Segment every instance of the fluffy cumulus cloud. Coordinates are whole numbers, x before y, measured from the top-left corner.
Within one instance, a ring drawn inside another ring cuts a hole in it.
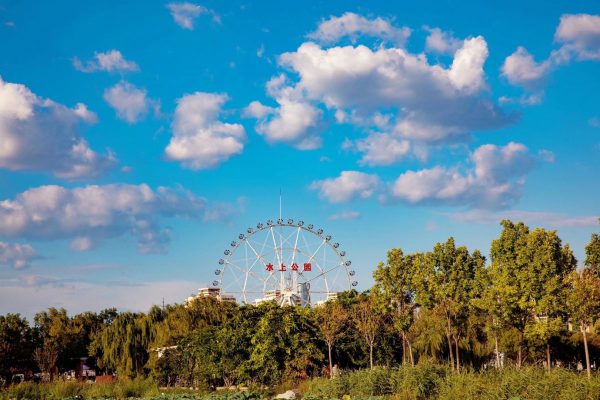
[[[338,17],[334,16],[322,21],[315,32],[310,33],[307,37],[323,44],[332,44],[336,43],[346,36],[354,41],[360,36],[369,36],[389,41],[398,45],[403,46],[411,33],[410,29],[406,27],[395,27],[388,21],[380,17],[370,19],[351,12],[347,12]]]
[[[216,167],[233,156],[242,153],[246,139],[246,134],[242,125],[222,122],[218,119],[222,111],[223,104],[228,100],[228,96],[224,94],[197,92],[196,93],[184,96],[178,100],[172,127],[173,135],[165,151],[168,158],[172,160],[181,162],[184,166],[193,169],[203,169]]]
[[[48,99],[40,98],[24,85],[5,82],[0,77],[0,168],[12,170],[29,170],[49,172],[62,179],[80,179],[98,176],[117,163],[114,157],[110,152],[104,156],[92,150],[81,133],[83,125],[96,123],[97,117],[83,104],[79,103],[73,109]]]
[[[176,24],[185,29],[190,30],[194,29],[195,20],[202,14],[211,14],[214,22],[220,23],[220,18],[215,12],[201,5],[188,2],[182,2],[180,3],[170,3],[166,6],[170,12]]]
[[[144,119],[150,106],[158,106],[157,102],[148,98],[146,89],[140,89],[125,81],[121,81],[114,86],[105,90],[104,95],[105,100],[117,113],[118,117],[130,123],[134,123]]]
[[[365,173],[357,171],[342,171],[339,177],[315,181],[308,187],[312,190],[318,190],[321,197],[332,203],[344,203],[356,199],[369,199],[379,189],[381,182],[379,178],[375,175]]]
[[[396,137],[390,134],[382,133],[372,133],[365,138],[357,140],[353,142],[349,141],[344,141],[343,148],[348,149],[353,149],[363,154],[359,162],[360,165],[378,166],[379,165],[390,165],[396,163],[406,157],[409,153],[411,149],[410,141]]]
[[[257,101],[252,102],[244,111],[245,116],[257,118],[256,131],[266,138],[268,142],[274,143],[281,142],[290,144],[301,150],[310,150],[320,147],[321,141],[319,134],[323,130],[322,114],[321,110],[302,98],[298,91],[291,87],[285,85],[286,81],[285,76],[281,75],[270,80],[267,85],[269,94],[277,101],[279,107],[268,107]]]
[[[0,241],[0,265],[7,265],[12,268],[19,269],[24,268],[29,266],[31,261],[39,256],[31,245],[27,244],[14,244]]]
[[[279,106],[254,102],[248,108],[246,114],[258,118],[256,129],[272,141],[285,141],[299,148],[315,148],[320,145],[326,113],[334,114],[337,122],[348,122],[375,136],[354,143],[354,149],[363,154],[360,163],[371,165],[388,165],[402,159],[406,151],[415,151],[425,146],[468,140],[473,132],[499,129],[513,123],[518,116],[504,111],[489,95],[484,68],[488,55],[487,43],[481,36],[460,40],[436,28],[430,30],[429,51],[453,53],[452,63],[446,67],[435,62],[430,62],[424,53],[411,53],[392,39],[371,48],[362,44],[342,45],[337,42],[345,36],[357,40],[365,36],[377,36],[385,39],[401,31],[382,19],[369,19],[350,12],[322,22],[318,29],[308,36],[314,40],[301,44],[297,50],[281,54],[278,59],[278,65],[287,71],[284,75],[275,76],[267,85],[267,92]],[[387,121],[385,130],[377,122],[377,115],[386,115]],[[393,144],[392,148],[384,147],[386,143]]]
[[[135,62],[126,60],[120,51],[114,49],[106,52],[98,52],[94,53],[94,58],[84,63],[79,58],[75,57],[73,60],[73,66],[79,71],[88,73],[97,71],[116,72],[135,72],[139,70],[139,66]]]
[[[459,39],[455,38],[451,32],[446,32],[438,28],[434,28],[424,27],[425,30],[429,32],[429,34],[426,39],[425,49],[430,52],[435,53],[444,54],[448,54],[453,55],[461,46],[463,42]]]
[[[523,47],[518,47],[516,51],[506,58],[501,69],[504,77],[506,77],[511,84],[529,87],[535,86],[544,81],[552,66],[551,62],[548,60],[541,62],[536,62],[531,54]]]
[[[480,146],[470,156],[472,167],[466,171],[462,171],[458,168],[449,168],[437,167],[415,171],[408,171],[399,176],[391,186],[391,197],[413,204],[427,203],[468,206],[474,208],[504,208],[511,205],[520,198],[526,175],[534,165],[535,159],[524,145],[512,142],[505,146],[487,145]]]
[[[523,47],[519,46],[515,52],[506,58],[502,68],[502,73],[511,84],[522,86],[528,89],[539,86],[545,79],[551,71],[574,60],[582,61],[587,60],[600,60],[600,16],[586,14],[562,15],[554,36],[555,41],[561,46],[552,51],[546,60],[537,63],[531,54]]]
[[[47,240],[56,239],[71,239],[73,249],[83,251],[91,249],[96,243],[105,239],[129,235],[137,241],[139,251],[143,253],[164,251],[170,239],[170,231],[159,224],[164,218],[181,217],[203,219],[212,212],[206,200],[180,188],[159,187],[155,190],[146,185],[108,184],[110,185],[93,185],[70,189],[61,186],[51,185],[33,188],[17,195],[14,199],[0,200],[0,236]]]
[[[573,53],[579,60],[600,60],[600,16],[596,15],[582,14],[566,15],[561,16],[560,22],[555,34],[555,40],[563,44],[567,50]]]

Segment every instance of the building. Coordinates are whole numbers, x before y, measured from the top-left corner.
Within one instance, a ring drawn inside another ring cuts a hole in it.
[[[193,295],[189,297],[184,301],[186,306],[191,302],[199,298],[209,297],[214,298],[220,301],[231,302],[236,302],[235,296],[223,293],[221,293],[221,288],[213,288],[207,287],[198,289],[198,295]]]

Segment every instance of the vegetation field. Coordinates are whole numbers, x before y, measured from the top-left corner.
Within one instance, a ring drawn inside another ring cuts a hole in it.
[[[545,370],[538,368],[511,369],[456,373],[444,366],[434,365],[420,365],[415,367],[379,368],[342,373],[334,379],[316,378],[298,385],[298,397],[307,400],[356,400],[365,399],[429,400],[600,400],[600,376],[594,375],[589,379],[584,375],[561,369]],[[124,380],[115,384],[90,384],[71,382],[56,382],[49,384],[21,383],[0,392],[0,400],[15,399],[48,400],[71,399],[117,399],[138,398],[162,400],[236,400],[271,399],[276,393],[275,388],[259,391],[236,392],[222,391],[209,393],[182,389],[161,390],[151,379]]]

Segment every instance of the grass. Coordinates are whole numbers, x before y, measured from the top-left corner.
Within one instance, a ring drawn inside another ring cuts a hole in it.
[[[311,381],[303,398],[307,400],[340,399],[346,398],[351,400],[380,398],[398,400],[600,400],[600,375],[596,375],[590,380],[584,375],[562,369],[554,369],[550,372],[537,368],[494,370],[478,373],[470,371],[457,374],[444,367],[429,365],[422,365],[414,368],[406,367],[395,369],[378,368],[371,371],[367,370],[348,372],[333,380],[319,378]]]
[[[583,400],[600,400],[600,374],[595,374],[590,381],[585,375],[562,369],[545,370],[536,368],[493,370],[482,372],[465,371],[457,375],[444,366],[423,364],[415,367],[383,368],[345,372],[335,379],[317,378],[303,383],[297,387],[303,394],[303,400]],[[254,392],[216,392],[208,394],[184,389],[159,390],[158,386],[150,379],[139,378],[132,380],[121,380],[116,383],[95,384],[59,381],[48,384],[21,383],[0,391],[0,400],[14,400],[115,399],[140,398],[154,400],[255,400],[269,398]]]

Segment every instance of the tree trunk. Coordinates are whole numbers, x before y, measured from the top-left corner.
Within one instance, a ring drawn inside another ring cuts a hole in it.
[[[402,332],[402,363],[403,365],[406,364],[406,336],[404,332]]]
[[[449,357],[451,368],[454,369],[454,356],[453,351],[452,340],[450,334],[447,333],[447,338],[449,354]]]
[[[548,343],[546,343],[546,359],[547,369],[550,370],[551,368],[551,359],[550,348],[550,344]]]
[[[584,349],[586,361],[586,367],[588,379],[591,379],[591,369],[590,362],[588,345],[587,338],[586,326],[582,323],[581,326],[581,330],[583,335]]]
[[[522,357],[523,337],[523,332],[520,332],[519,337],[519,341],[517,357],[517,366],[516,364],[517,369],[520,369],[522,364]]]
[[[456,354],[456,369],[458,373],[460,370],[460,362],[459,343],[459,339],[457,336],[454,340],[455,342]]]
[[[500,357],[498,341],[498,336],[496,332],[494,335],[495,346],[496,362],[496,368],[500,368]]]
[[[328,348],[329,366],[329,371],[330,379],[334,378],[333,377],[333,371],[332,366],[333,368],[332,361],[332,345],[329,341],[328,344]]]
[[[407,345],[408,345],[410,360],[412,368],[413,367],[415,366],[413,353],[412,348],[412,346],[410,340],[407,340]]]
[[[373,343],[370,343],[370,369],[373,369]]]

